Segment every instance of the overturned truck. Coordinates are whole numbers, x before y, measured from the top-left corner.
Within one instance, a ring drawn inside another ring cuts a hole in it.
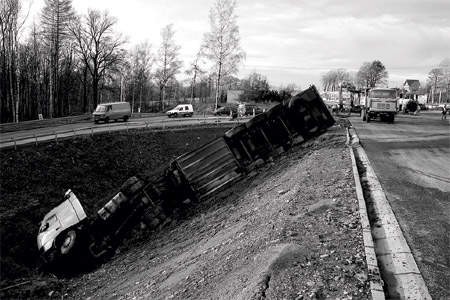
[[[273,156],[284,152],[296,142],[306,140],[322,133],[335,122],[321,98],[316,88],[312,86],[284,103],[280,104],[242,124],[229,130],[221,137],[211,141],[198,148],[175,159],[155,181],[136,177],[129,178],[111,200],[106,203],[92,218],[88,218],[80,201],[71,190],[67,191],[61,204],[47,213],[41,223],[37,239],[38,248],[43,259],[47,266],[60,266],[81,256],[83,262],[97,262],[112,256],[125,235],[135,226],[142,222],[154,227],[161,226],[165,215],[170,214],[174,208],[193,201],[200,201],[222,190],[245,176],[259,165],[271,160]]]

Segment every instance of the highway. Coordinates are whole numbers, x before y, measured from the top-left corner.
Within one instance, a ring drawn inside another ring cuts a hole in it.
[[[412,115],[397,114],[394,125],[377,121],[367,123],[355,116],[350,117],[350,121],[355,129],[387,196],[389,202],[403,231],[428,288],[433,299],[450,299],[450,293],[450,162],[450,125],[449,120],[441,120],[439,112],[424,112],[416,116]]]
[[[25,130],[1,133],[0,136],[0,149],[4,148],[33,143],[81,135],[94,134],[103,132],[107,132],[140,128],[147,128],[162,129],[174,127],[208,124],[238,124],[246,121],[250,118],[236,119],[232,120],[228,117],[213,117],[213,116],[185,118],[169,118],[165,116],[149,117],[132,119],[127,122],[115,122],[95,124],[91,121],[47,127]]]

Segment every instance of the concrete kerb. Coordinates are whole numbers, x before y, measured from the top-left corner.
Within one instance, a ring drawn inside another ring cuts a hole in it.
[[[377,300],[381,300],[385,299],[385,296],[383,288],[383,281],[381,278],[376,256],[375,249],[365,202],[361,183],[356,163],[356,159],[353,152],[353,149],[350,144],[350,136],[347,128],[347,144],[349,148],[352,164],[352,168],[355,182],[356,194],[359,207],[360,219],[364,244],[365,255],[368,272],[368,276],[371,295],[372,299]]]
[[[384,280],[387,294],[391,297],[403,299],[431,299],[431,297],[409,247],[378,179],[363,148],[360,144],[359,139],[354,129],[346,130],[352,159],[352,164],[354,172],[357,187],[358,201],[362,197],[364,209],[360,205],[360,214],[364,210],[367,218],[366,202],[370,207],[372,220],[374,220],[370,232],[373,248],[381,273],[379,273]],[[363,182],[367,185],[369,194],[368,199],[364,200],[360,178],[357,167],[355,153],[366,172]],[[362,221],[364,223],[363,230],[369,234],[366,229],[367,223]],[[371,243],[365,244],[368,237],[364,237],[365,246]]]

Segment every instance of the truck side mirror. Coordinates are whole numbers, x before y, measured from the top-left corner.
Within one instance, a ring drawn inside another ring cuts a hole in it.
[[[72,193],[71,189],[69,189],[65,192],[64,196],[64,200],[66,200],[70,198],[70,194]]]

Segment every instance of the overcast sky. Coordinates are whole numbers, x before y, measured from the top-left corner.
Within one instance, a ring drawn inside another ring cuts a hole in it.
[[[356,72],[363,62],[378,59],[384,63],[389,73],[390,86],[400,85],[406,78],[424,80],[430,69],[437,66],[443,59],[450,56],[450,0],[385,0],[381,1],[349,0],[336,1],[328,0],[237,0],[238,24],[240,28],[241,44],[246,54],[246,59],[240,69],[240,78],[253,71],[265,74],[272,85],[294,83],[306,88],[309,84],[320,84],[320,76],[329,69],[342,68]],[[201,43],[203,33],[209,30],[209,10],[214,0],[73,0],[73,6],[78,13],[86,13],[88,8],[106,10],[118,19],[117,30],[127,37],[130,45],[148,40],[156,51],[160,41],[160,29],[166,25],[173,23],[175,31],[175,39],[181,47],[181,59],[185,62],[185,66],[192,60]],[[38,22],[44,0],[33,0],[29,23],[34,19]]]

